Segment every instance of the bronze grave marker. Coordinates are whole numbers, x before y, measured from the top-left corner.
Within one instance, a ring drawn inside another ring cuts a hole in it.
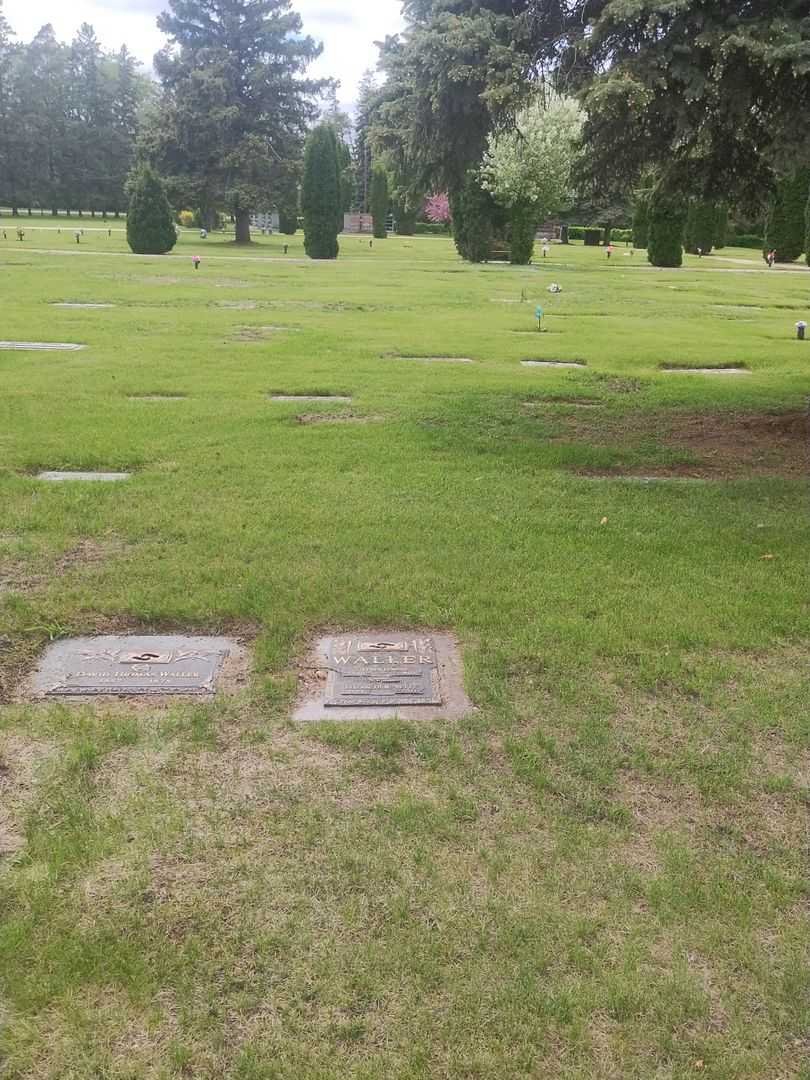
[[[136,636],[124,635],[73,639],[55,643],[47,651],[33,681],[34,692],[41,697],[99,696],[190,695],[213,694],[222,665],[234,647],[234,643],[225,638],[176,636]]]
[[[379,638],[367,635],[332,639],[329,660],[329,677],[324,705],[330,707],[442,705],[442,698],[439,690],[436,648],[432,638],[421,636],[395,636]]]

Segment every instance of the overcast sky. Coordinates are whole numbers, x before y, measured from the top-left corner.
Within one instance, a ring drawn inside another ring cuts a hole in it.
[[[324,43],[324,53],[312,70],[315,75],[336,77],[341,80],[340,100],[347,104],[353,102],[357,84],[364,70],[376,67],[377,51],[372,43],[401,29],[400,0],[293,0],[293,7],[302,15],[305,31]],[[103,46],[116,50],[123,42],[144,63],[151,64],[152,55],[165,43],[155,24],[158,13],[168,6],[165,0],[0,0],[0,7],[20,40],[29,40],[44,23],[52,22],[59,39],[69,40],[83,21],[92,23]]]

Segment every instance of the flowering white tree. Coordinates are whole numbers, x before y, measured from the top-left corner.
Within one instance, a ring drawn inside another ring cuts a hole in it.
[[[519,114],[514,129],[494,133],[490,136],[482,167],[482,186],[491,192],[502,205],[508,207],[527,202],[537,207],[541,215],[552,212],[565,202],[570,192],[571,173],[576,143],[582,129],[583,117],[577,102],[557,97],[546,103],[538,100]]]
[[[481,183],[510,214],[512,221],[512,260],[516,262],[530,262],[535,228],[544,218],[560,209],[570,197],[572,168],[577,140],[582,129],[583,117],[577,103],[569,99],[555,98],[548,101],[536,101],[518,115],[514,129],[493,133],[490,137],[481,170]]]

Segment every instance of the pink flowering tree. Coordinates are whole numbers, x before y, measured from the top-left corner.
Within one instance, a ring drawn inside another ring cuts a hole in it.
[[[448,193],[440,193],[428,197],[425,201],[424,209],[425,215],[430,222],[437,224],[449,224],[451,221],[451,214]]]

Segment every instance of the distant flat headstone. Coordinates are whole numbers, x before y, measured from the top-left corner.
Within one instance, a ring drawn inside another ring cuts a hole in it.
[[[57,307],[71,309],[107,309],[114,308],[116,305],[109,303],[90,303],[68,302],[59,302],[51,305]]]
[[[746,375],[751,373],[748,369],[737,367],[664,367],[662,370],[669,373],[691,374],[726,375]]]
[[[583,368],[587,366],[584,362],[541,360],[524,360],[520,362],[523,366],[534,367],[552,367],[575,368]]]
[[[86,348],[85,344],[65,343],[47,343],[25,342],[0,341],[0,350],[41,351],[76,351]]]
[[[103,481],[114,482],[128,480],[132,474],[123,472],[68,471],[45,471],[38,474],[38,479],[51,482],[59,482],[75,480],[80,481]]]
[[[133,401],[153,402],[174,401],[181,401],[186,400],[186,395],[156,394],[143,394],[139,395],[129,395],[128,400]]]
[[[48,649],[33,680],[33,689],[38,696],[48,697],[71,696],[196,695],[213,693],[222,665],[236,645],[226,638],[173,636],[124,636],[80,638],[58,642]]]
[[[350,403],[353,399],[349,396],[333,395],[271,395],[271,400],[279,402],[298,402],[302,401],[315,402],[326,402],[333,401],[346,403]]]
[[[429,363],[463,363],[467,364],[475,362],[471,358],[461,357],[439,356],[395,356],[388,358],[410,361]]]
[[[394,633],[371,631],[324,638],[317,645],[312,663],[320,675],[318,683],[296,711],[295,718],[303,721],[329,719],[358,718],[378,719],[403,715],[415,719],[463,717],[472,707],[464,692],[461,662],[456,641],[447,634],[426,634],[412,631]]]

